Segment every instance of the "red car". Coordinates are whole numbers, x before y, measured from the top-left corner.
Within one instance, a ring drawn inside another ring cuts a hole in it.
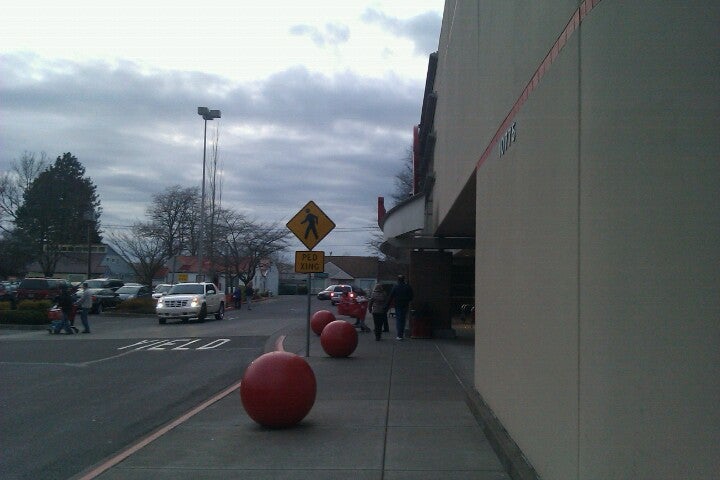
[[[70,289],[71,285],[65,279],[41,278],[34,278],[30,277],[21,281],[16,292],[16,298],[18,302],[25,299],[48,299],[52,300],[59,296],[63,287]]]

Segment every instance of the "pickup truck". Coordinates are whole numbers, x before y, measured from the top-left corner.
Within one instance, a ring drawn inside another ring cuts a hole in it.
[[[203,323],[208,314],[214,314],[216,319],[220,320],[224,318],[225,302],[225,295],[212,283],[182,283],[173,285],[167,293],[159,299],[156,308],[159,324],[165,324],[168,319],[179,319],[183,322],[187,322],[192,317]]]

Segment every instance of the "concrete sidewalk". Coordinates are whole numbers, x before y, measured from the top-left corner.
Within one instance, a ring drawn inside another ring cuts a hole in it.
[[[370,333],[361,335],[356,350],[350,358],[329,358],[322,349],[318,337],[312,333],[309,363],[314,371],[318,386],[315,404],[305,419],[293,428],[277,430],[263,428],[250,419],[243,409],[237,389],[134,453],[96,478],[104,479],[223,479],[232,478],[255,479],[509,479],[469,407],[463,383],[469,383],[472,369],[472,340],[461,336],[452,340],[396,340],[389,333],[378,343]],[[305,356],[305,329],[289,332],[284,343],[285,350]],[[267,348],[271,349],[275,339],[269,339]]]

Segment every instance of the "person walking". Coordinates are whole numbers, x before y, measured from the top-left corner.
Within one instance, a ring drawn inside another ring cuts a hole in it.
[[[239,310],[241,308],[242,302],[242,292],[240,286],[236,286],[233,293],[234,307],[234,308]]]
[[[373,317],[375,338],[377,342],[381,339],[384,324],[387,322],[388,298],[381,284],[376,284],[370,298],[368,307]]]
[[[395,340],[403,340],[407,313],[410,302],[413,298],[414,293],[410,285],[405,282],[405,277],[399,274],[397,283],[393,287],[388,299],[388,305],[393,301],[395,302],[395,311],[397,336]]]
[[[251,306],[253,294],[253,288],[251,283],[247,283],[245,286],[245,290],[246,300],[248,306],[248,310],[251,310]]]
[[[88,318],[88,314],[92,307],[92,295],[86,283],[83,286],[83,292],[80,298],[76,303],[80,308],[81,320],[84,329],[83,329],[82,333],[89,334],[90,330]]]
[[[61,310],[63,319],[59,330],[65,330],[66,334],[73,334],[77,329],[70,323],[74,303],[67,286],[63,286],[57,303]]]

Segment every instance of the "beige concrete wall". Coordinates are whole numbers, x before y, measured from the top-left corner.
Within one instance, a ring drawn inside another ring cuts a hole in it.
[[[720,133],[720,52],[720,9],[717,2],[604,2],[582,29],[580,282],[580,479],[628,478],[637,479],[718,478],[720,474]]]
[[[577,41],[564,52],[536,95],[530,99],[516,119],[517,140],[502,157],[495,153],[478,172],[476,216],[476,386],[506,428],[544,478],[571,479],[577,470],[578,437],[577,432],[578,336],[577,315],[577,263],[578,173],[577,150],[578,120]]]
[[[494,153],[477,173],[476,230],[476,388],[544,479],[643,479],[712,478],[720,469],[720,136],[717,132],[720,115],[720,59],[717,46],[720,4],[696,1],[674,2],[604,0],[590,13],[516,117],[517,140],[502,158]],[[435,206],[439,222],[446,215],[487,143],[580,2],[558,1],[529,2],[448,2],[439,52]],[[448,13],[455,12],[450,31]]]

